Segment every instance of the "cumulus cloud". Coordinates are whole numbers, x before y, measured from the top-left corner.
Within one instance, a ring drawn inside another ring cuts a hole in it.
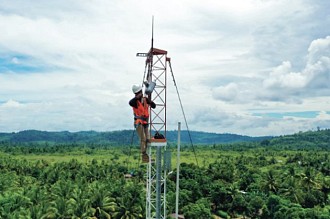
[[[228,85],[224,86],[222,86],[214,88],[212,94],[215,99],[219,99],[225,101],[235,101],[236,96],[237,96],[239,91],[238,87],[236,83],[229,83]]]
[[[231,133],[239,133],[252,136],[262,136],[266,135],[275,136],[286,134],[291,134],[296,133],[301,130],[317,130],[317,127],[324,128],[328,128],[330,124],[330,114],[324,111],[320,111],[317,117],[308,118],[299,116],[268,117],[261,116],[246,112],[242,112],[238,110],[224,110],[219,107],[204,107],[203,109],[195,110],[191,118],[193,125],[191,128],[195,130],[199,130],[198,127],[203,127],[206,131],[222,133],[224,132]]]
[[[305,68],[298,72],[293,72],[291,64],[289,61],[284,61],[281,65],[276,67],[263,82],[263,88],[267,91],[269,96],[277,96],[280,100],[284,100],[285,98],[289,98],[294,95],[298,98],[301,98],[315,96],[327,96],[330,91],[330,43],[330,38],[328,35],[326,38],[318,39],[311,42],[307,55]]]
[[[325,98],[330,95],[330,71],[329,54],[330,36],[313,40],[306,52],[305,64],[301,71],[295,71],[290,61],[283,61],[280,65],[273,68],[263,80],[254,79],[249,81],[245,78],[231,82],[227,79],[229,82],[212,89],[212,98],[223,101],[228,104],[234,103],[240,107],[245,104],[252,103],[255,108],[261,107],[264,111],[272,112],[275,108],[279,112],[288,112],[294,108],[298,112],[306,110],[320,110],[319,116],[313,117],[294,116],[294,112],[291,116],[277,117],[269,117],[259,116],[247,113],[242,113],[238,108],[232,107],[233,111],[227,111],[223,113],[224,105],[216,110],[207,110],[196,113],[194,118],[205,118],[200,121],[193,121],[205,127],[216,127],[230,132],[235,127],[241,133],[253,135],[253,133],[262,133],[265,135],[279,135],[282,133],[293,133],[299,130],[314,130],[318,127],[329,127],[330,124],[329,115],[326,111],[328,102]],[[251,104],[246,107],[251,107]]]
[[[308,49],[309,56],[308,57],[308,64],[312,64],[317,62],[324,57],[330,57],[330,36],[325,37],[327,38],[322,38],[314,40],[310,45]]]
[[[281,101],[289,103],[303,103],[304,98],[309,97],[328,96],[330,92],[330,36],[318,39],[311,42],[307,52],[306,50],[306,60],[304,68],[300,71],[294,72],[291,61],[284,61],[278,66],[274,67],[267,77],[260,81],[256,78],[248,82],[235,79],[236,82],[232,82],[219,86],[213,88],[212,92],[213,98],[227,102],[244,103],[248,103],[247,100],[252,101]]]
[[[296,73],[291,71],[291,63],[288,61],[284,61],[281,65],[277,67],[270,73],[269,78],[265,79],[263,83],[263,86],[267,89],[280,89],[282,88],[295,89],[304,87],[306,84],[306,78],[300,73]]]
[[[308,58],[306,67],[305,72],[309,80],[309,82],[308,86],[315,89],[319,89],[330,88],[330,83],[328,83],[330,80],[330,36],[325,37],[327,38],[321,38],[313,41],[310,46],[308,50]]]

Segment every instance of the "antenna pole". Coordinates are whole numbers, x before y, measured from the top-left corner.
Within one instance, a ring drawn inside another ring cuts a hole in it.
[[[152,16],[152,33],[151,46],[152,51],[153,49],[153,41],[154,41],[153,37],[154,33],[154,16]]]
[[[154,33],[154,16],[152,16],[152,31],[151,36],[152,34],[151,39],[151,46],[148,56],[148,62],[149,60],[148,66],[149,64],[148,68],[147,81],[150,82],[152,81],[152,74],[153,58],[153,54],[154,46],[153,48],[154,41],[153,37]],[[150,101],[151,99],[151,94],[149,97]]]
[[[176,205],[175,214],[175,218],[178,219],[179,205],[179,176],[180,160],[180,150],[181,128],[181,124],[182,123],[178,122],[178,138],[177,155],[177,163],[176,180]]]

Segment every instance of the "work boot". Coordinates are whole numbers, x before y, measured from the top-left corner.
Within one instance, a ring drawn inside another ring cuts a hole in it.
[[[144,153],[142,153],[142,163],[148,163],[149,162],[149,158],[148,154]]]
[[[142,163],[149,163],[149,161],[152,163],[154,163],[154,159],[149,159],[149,158],[148,154],[144,153],[142,153]]]

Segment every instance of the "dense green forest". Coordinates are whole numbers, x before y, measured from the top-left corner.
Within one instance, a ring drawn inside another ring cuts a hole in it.
[[[316,218],[325,219],[330,218],[330,130],[303,132],[297,134],[264,139],[258,142],[218,143],[196,145],[193,149],[190,144],[183,145],[181,153],[180,180],[180,213],[189,219],[226,218],[274,218],[278,219],[305,218]],[[0,143],[0,218],[95,218],[145,218],[145,165],[140,162],[138,145],[115,147],[111,144],[66,143],[32,142],[12,142],[3,139]],[[175,208],[175,173],[167,178],[167,213],[173,213]],[[175,163],[176,148],[172,145],[172,162]],[[132,178],[124,178],[127,173],[133,174]]]
[[[52,132],[33,130],[27,130],[14,133],[0,133],[0,141],[3,141],[15,143],[26,143],[30,142],[37,143],[43,143],[47,142],[49,144],[60,143],[64,143],[68,144],[72,143],[101,145],[102,144],[117,146],[129,145],[133,142],[139,141],[133,130],[126,130],[107,132],[86,131],[74,132],[63,131],[61,132]],[[260,141],[271,138],[269,136],[259,137],[253,137],[234,134],[222,134],[192,131],[190,132],[190,136],[187,131],[181,131],[181,139],[182,143],[190,143],[190,137],[191,137],[192,142],[196,144],[230,143],[235,142],[243,142]],[[168,142],[177,142],[177,131],[167,131],[166,136]]]

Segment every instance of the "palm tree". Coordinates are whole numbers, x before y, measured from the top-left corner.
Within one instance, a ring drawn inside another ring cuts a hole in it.
[[[124,188],[121,189],[126,192],[121,194],[121,196],[116,199],[117,206],[116,211],[113,216],[117,219],[128,219],[143,218],[143,211],[144,213],[143,206],[144,202],[142,198],[143,190],[142,192],[143,184],[137,183],[129,182],[124,185]]]
[[[76,188],[73,190],[72,197],[69,204],[71,205],[73,210],[72,214],[80,218],[85,218],[89,216],[91,216],[95,214],[95,210],[91,207],[91,203],[89,198],[85,196],[84,192],[80,189],[80,185],[79,188]]]
[[[264,181],[264,187],[267,192],[274,192],[272,193],[277,194],[278,185],[277,185],[275,173],[271,168],[267,173],[266,175],[266,179]]]
[[[314,169],[310,168],[312,167],[307,167],[304,171],[304,172],[300,174],[301,183],[303,187],[307,188],[307,191],[309,191],[313,188],[320,188],[320,184],[316,181],[316,175]]]
[[[40,202],[40,204],[31,206],[30,209],[30,218],[34,219],[38,219],[43,217],[43,215],[45,215],[47,211],[46,203],[44,202]]]
[[[19,193],[16,193],[8,192],[3,195],[4,196],[0,195],[0,204],[1,208],[0,216],[5,217],[3,218],[8,218],[16,212],[16,213],[20,211],[20,209],[27,209],[31,207],[32,205],[32,203],[29,198],[26,197]]]
[[[303,194],[302,190],[298,187],[297,180],[293,177],[289,177],[287,181],[284,184],[284,188],[282,188],[278,191],[281,193],[286,197],[292,201],[296,203],[297,203],[301,204],[303,201]]]
[[[287,198],[293,202],[297,203],[302,204],[303,200],[303,193],[302,189],[297,185],[299,185],[298,178],[299,180],[299,175],[297,174],[295,169],[292,165],[288,167],[287,171],[283,174],[281,178],[282,178],[281,188],[279,189],[279,193],[283,194],[283,196]]]
[[[42,219],[56,218],[57,219],[71,218],[73,210],[71,203],[70,205],[71,200],[67,200],[63,197],[57,197],[55,200],[50,202],[50,204],[47,209],[45,214],[42,217]]]
[[[124,203],[123,199],[121,198],[122,199],[117,199],[117,202],[118,206],[117,206],[114,214],[113,215],[115,219],[134,219],[143,218],[143,208],[141,205],[141,203],[134,203],[136,204],[129,203],[131,204]]]
[[[232,202],[232,200],[234,200],[237,195],[240,194],[238,186],[235,182],[234,184],[230,185],[229,188],[225,189],[227,190],[227,193],[230,197]]]
[[[71,195],[73,191],[74,187],[72,181],[60,180],[53,185],[51,189],[53,196],[58,197],[62,197],[67,199],[70,198]]]
[[[98,218],[103,218],[110,219],[111,217],[111,213],[115,212],[117,206],[115,202],[115,199],[110,197],[104,188],[100,188],[95,182],[94,184],[91,184],[90,189],[89,195],[91,202],[91,208],[93,209],[94,215]]]
[[[330,191],[330,180],[329,178],[325,178],[325,176],[322,181],[321,191],[323,194],[324,198],[323,202],[325,205],[328,204],[327,202]]]

